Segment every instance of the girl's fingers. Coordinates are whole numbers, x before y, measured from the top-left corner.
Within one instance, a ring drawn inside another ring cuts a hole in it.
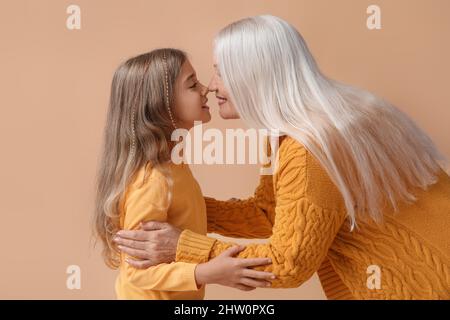
[[[273,273],[261,271],[258,271],[250,269],[244,269],[242,274],[243,274],[244,277],[256,279],[269,280],[269,281],[272,280],[276,279],[276,277]]]
[[[117,232],[117,236],[127,239],[139,241],[143,241],[147,240],[147,233],[146,231],[138,230],[119,230],[121,231]]]
[[[139,241],[131,240],[119,237],[115,237],[114,240],[115,243],[122,246],[131,248],[136,249],[140,249],[144,250],[146,247],[146,242],[142,241]]]
[[[228,249],[223,252],[224,255],[232,257],[239,253],[240,252],[245,249],[245,246],[240,245],[236,245]]]
[[[243,291],[251,291],[257,289],[254,287],[250,287],[242,284],[238,284],[234,287],[236,288]]]
[[[125,259],[125,261],[131,266],[138,269],[146,269],[152,266],[150,260],[137,260],[130,258]]]
[[[148,254],[147,252],[143,250],[139,250],[128,248],[129,247],[118,246],[118,249],[122,252],[130,256],[141,259],[149,259]]]
[[[265,288],[270,287],[271,283],[269,281],[261,280],[256,280],[249,278],[242,278],[240,283],[249,287],[258,287]]]
[[[243,267],[249,267],[258,266],[267,265],[272,263],[271,259],[267,258],[249,258],[245,259],[240,259],[240,265]]]

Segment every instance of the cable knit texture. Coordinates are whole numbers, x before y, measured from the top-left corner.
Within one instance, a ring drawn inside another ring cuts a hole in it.
[[[318,271],[326,296],[331,299],[450,299],[450,240],[448,234],[450,227],[450,179],[444,171],[440,173],[438,182],[427,190],[416,190],[417,202],[411,205],[400,204],[398,213],[386,210],[383,223],[378,225],[373,222],[361,219],[356,230],[350,231],[342,196],[318,161],[299,143],[288,136],[281,141],[279,151],[279,166],[274,176],[261,176],[260,183],[253,197],[245,200],[231,201],[222,201],[206,198],[208,222],[208,231],[231,237],[246,238],[270,238],[266,244],[250,244],[239,254],[239,258],[271,257],[273,264],[255,269],[274,272],[278,278],[271,283],[273,288],[284,288],[297,287]],[[181,235],[178,243],[176,260],[183,262],[200,262],[212,259],[234,244],[197,234],[187,228]]]

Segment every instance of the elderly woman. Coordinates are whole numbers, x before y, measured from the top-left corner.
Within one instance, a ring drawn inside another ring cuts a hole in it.
[[[272,176],[262,176],[254,197],[246,200],[222,201],[205,198],[208,217],[208,231],[239,238],[270,238],[267,244],[251,244],[238,254],[239,258],[266,257],[272,258],[272,264],[255,268],[275,273],[277,277],[272,283],[273,288],[298,287],[317,271],[328,299],[450,299],[450,177],[444,172],[445,160],[428,137],[408,117],[386,101],[369,92],[330,79],[321,73],[303,39],[296,29],[281,19],[271,16],[256,16],[238,21],[221,30],[215,41],[216,72],[209,86],[219,98],[220,113],[223,118],[241,117],[250,127],[281,131],[278,169]],[[179,230],[165,223],[147,222],[142,230],[120,231],[117,241],[123,251],[140,259],[131,262],[135,267],[142,268],[168,261],[203,262],[215,257],[232,245],[188,230]],[[379,280],[372,283],[370,278],[373,271]]]

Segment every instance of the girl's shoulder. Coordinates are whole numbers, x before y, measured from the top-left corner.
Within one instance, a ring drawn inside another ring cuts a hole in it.
[[[170,189],[166,178],[161,170],[157,168],[147,167],[141,167],[137,172],[133,181],[128,185],[125,194],[124,201],[125,207],[134,206],[138,203],[149,204],[153,204],[156,206],[165,207],[167,204],[168,195]]]
[[[144,196],[148,198],[155,197],[168,193],[169,188],[167,179],[162,169],[157,167],[153,167],[150,165],[145,165],[139,168],[134,177],[127,187],[126,196],[128,200],[137,196],[141,197]]]

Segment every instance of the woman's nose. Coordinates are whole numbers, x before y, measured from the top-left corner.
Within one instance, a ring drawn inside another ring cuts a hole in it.
[[[215,79],[215,77],[214,75],[211,79],[209,85],[208,83],[208,88],[209,92],[212,92],[217,91],[217,87]]]

